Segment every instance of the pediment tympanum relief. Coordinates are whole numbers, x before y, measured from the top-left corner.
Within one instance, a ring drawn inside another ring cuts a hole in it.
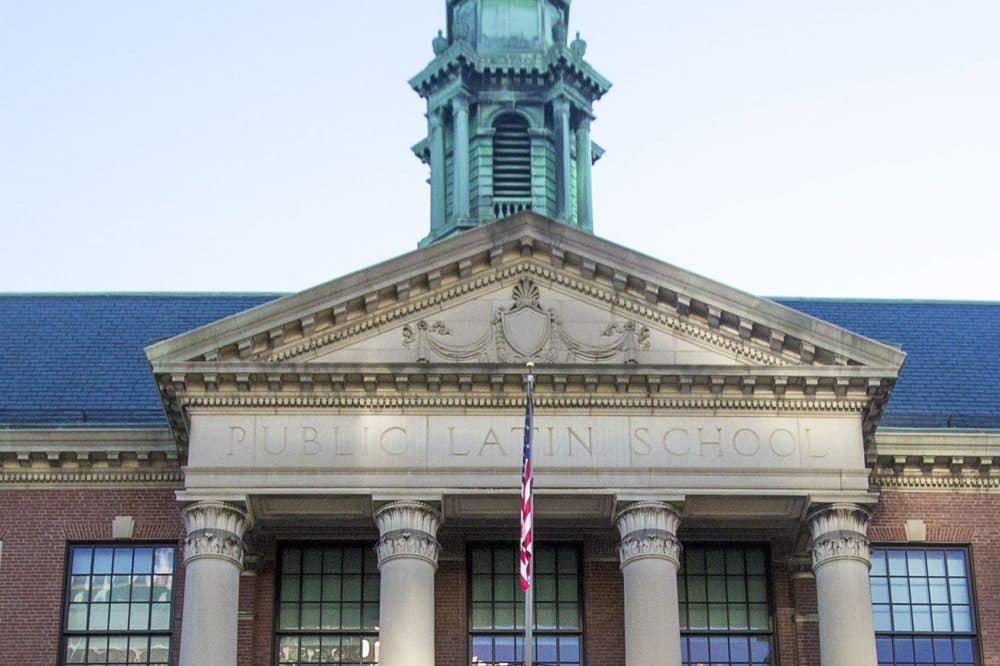
[[[610,360],[627,363],[636,363],[639,350],[648,351],[650,330],[629,319],[609,322],[601,331],[599,339],[576,337],[564,326],[560,313],[554,309],[544,307],[541,301],[541,290],[533,280],[523,278],[513,287],[510,306],[497,309],[480,336],[468,344],[455,344],[451,327],[443,320],[430,321],[426,318],[402,328],[404,346],[415,351],[418,363],[435,360],[492,362],[541,361],[556,363],[578,361],[597,362]]]
[[[322,363],[335,362],[458,363],[510,363],[532,361],[554,364],[588,363],[633,364],[731,365],[739,362],[733,357],[682,339],[665,331],[654,329],[633,318],[559,291],[530,278],[521,278],[514,283],[480,297],[425,316],[368,338],[356,339],[341,348],[317,355],[311,361]]]

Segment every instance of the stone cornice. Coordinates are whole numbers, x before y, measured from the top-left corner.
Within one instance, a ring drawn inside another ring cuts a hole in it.
[[[563,71],[573,76],[590,89],[591,98],[597,100],[610,89],[611,83],[582,58],[575,56],[566,45],[553,47],[544,52],[517,54],[479,54],[466,40],[455,40],[420,72],[409,80],[409,85],[420,95],[426,97],[433,95],[442,85],[455,78],[463,69],[482,74],[505,74],[531,81],[539,75]]]
[[[663,325],[684,324],[720,337],[719,343],[750,347],[764,359],[768,353],[795,363],[845,365],[849,363],[897,368],[905,355],[895,349],[855,335],[772,302],[749,295],[528,212],[466,233],[296,295],[282,298],[192,332],[147,348],[147,355],[155,369],[161,361],[255,356],[278,360],[316,348],[312,340],[330,335],[352,335],[479,289],[491,283],[527,273],[609,303]]]
[[[872,486],[885,490],[923,491],[928,492],[995,492],[1000,489],[1000,431],[927,430],[907,429],[880,429],[876,434],[875,445],[869,453],[869,462],[872,467]]]
[[[272,362],[314,356],[315,351],[333,349],[369,331],[376,330],[391,322],[409,322],[422,312],[453,301],[458,302],[475,297],[484,290],[511,283],[525,275],[542,279],[571,292],[615,306],[647,323],[704,346],[722,351],[734,358],[767,365],[787,365],[790,360],[775,352],[773,336],[754,341],[752,333],[753,322],[732,322],[726,327],[723,313],[706,305],[702,318],[690,310],[690,301],[673,314],[640,295],[616,288],[613,281],[609,284],[529,259],[498,267],[483,266],[481,274],[470,274],[467,279],[460,277],[446,289],[431,289],[422,297],[410,294],[402,301],[395,295],[396,307],[383,308],[371,313],[365,307],[365,314],[340,327],[334,314],[331,328],[284,344],[284,330],[279,341],[268,337],[271,348],[269,352],[257,352]],[[619,288],[627,283],[627,277],[619,273]],[[345,304],[343,319],[350,320]],[[221,349],[216,352],[223,358],[225,350]],[[384,298],[375,295],[376,303]],[[815,351],[808,363],[815,359]]]
[[[138,482],[169,483],[180,479],[180,466],[177,446],[168,429],[162,426],[142,428],[60,428],[0,429],[0,482],[27,483],[87,483],[104,482],[127,483]]]
[[[1000,458],[1000,431],[973,431],[942,429],[908,429],[880,428],[876,435],[873,453],[880,459],[894,459],[900,457],[954,456],[993,459]]]

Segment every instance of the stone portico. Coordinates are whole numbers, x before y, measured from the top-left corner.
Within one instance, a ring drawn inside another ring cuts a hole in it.
[[[824,664],[875,663],[868,580],[867,510],[877,498],[869,489],[865,452],[904,355],[892,348],[669,266],[534,214],[524,213],[293,296],[284,298],[147,348],[177,445],[186,459],[183,490],[177,492],[188,530],[181,664],[193,664],[205,655],[234,665],[238,586],[245,534],[284,534],[291,527],[314,534],[372,535],[381,575],[380,664],[434,664],[434,578],[439,559],[473,535],[505,535],[515,526],[523,419],[524,361],[536,362],[535,461],[539,539],[584,533],[617,547],[624,584],[626,664],[650,664],[655,654],[680,663],[677,572],[685,539],[764,540],[787,555],[811,551],[818,592],[819,622]],[[208,615],[228,619],[217,629],[198,631]]]

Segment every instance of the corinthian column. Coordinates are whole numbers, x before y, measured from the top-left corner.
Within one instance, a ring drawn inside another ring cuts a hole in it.
[[[184,552],[185,580],[179,666],[200,666],[207,664],[222,666],[237,666],[237,629],[240,573],[243,565],[244,551],[243,537],[248,525],[248,518],[244,511],[234,506],[220,502],[204,501],[189,506],[182,510],[187,535]]]
[[[380,575],[380,665],[385,666],[434,666],[434,579],[439,548],[436,536],[440,523],[440,515],[430,506],[421,502],[399,501],[382,506],[374,514],[381,538],[376,545]]]
[[[875,666],[876,654],[869,578],[870,560],[870,546],[866,533],[870,516],[866,510],[855,504],[832,504],[809,515],[809,527],[813,538],[812,553],[813,569],[816,581],[822,666]]]
[[[647,666],[651,664],[677,666],[681,663],[677,576],[681,546],[676,537],[680,516],[675,508],[663,502],[636,502],[625,507],[617,516],[616,523],[621,536],[620,557],[624,580],[625,612],[625,666]]]

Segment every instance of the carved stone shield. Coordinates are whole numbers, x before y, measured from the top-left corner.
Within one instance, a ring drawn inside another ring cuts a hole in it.
[[[538,309],[530,307],[524,307],[500,313],[503,334],[506,341],[515,352],[525,357],[536,357],[542,350],[548,341],[550,333],[550,318],[548,314]]]

